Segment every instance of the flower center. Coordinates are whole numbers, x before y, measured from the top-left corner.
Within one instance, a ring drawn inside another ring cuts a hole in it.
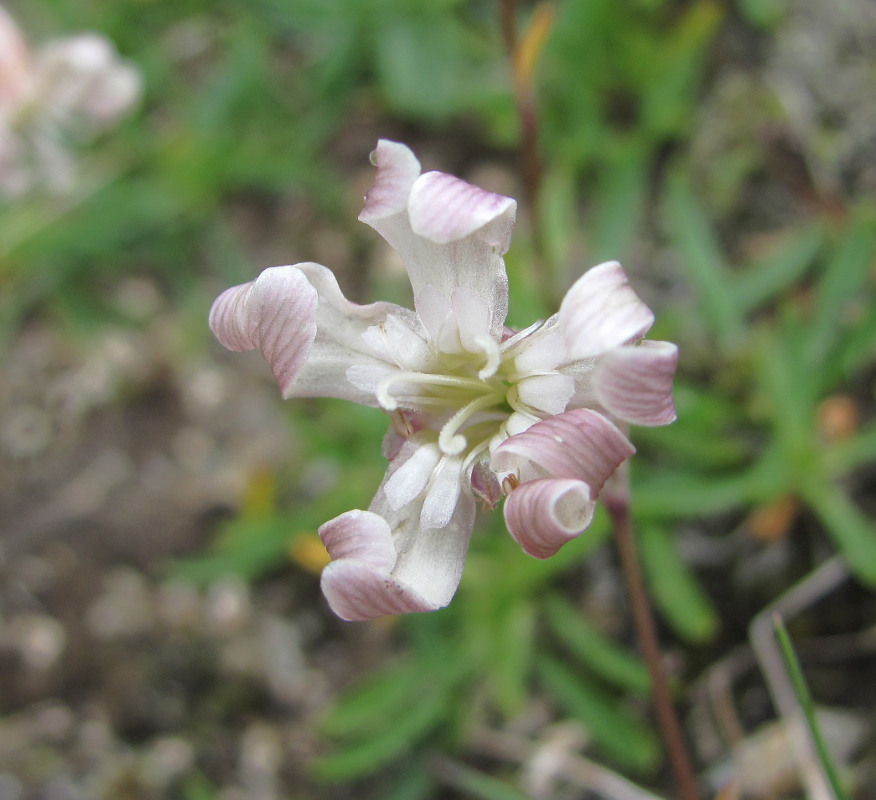
[[[471,353],[453,354],[439,353],[438,365],[434,371],[398,371],[384,378],[377,386],[376,397],[381,407],[388,412],[404,409],[422,414],[428,419],[427,427],[438,431],[437,444],[442,456],[463,458],[466,468],[488,448],[495,435],[507,436],[504,426],[511,414],[517,412],[535,421],[543,416],[521,400],[517,384],[523,377],[516,370],[508,351],[493,354],[485,348],[480,354]]]

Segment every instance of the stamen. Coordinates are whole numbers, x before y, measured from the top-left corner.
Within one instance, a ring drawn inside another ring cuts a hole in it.
[[[545,324],[544,321],[538,321],[525,329],[517,332],[512,336],[501,343],[501,351],[506,357],[510,356],[509,351]]]
[[[389,414],[392,427],[401,436],[408,439],[414,432],[414,430],[409,419],[405,417],[403,413],[397,409]]]
[[[453,415],[444,426],[439,435],[439,445],[443,453],[453,456],[461,453],[467,444],[466,438],[457,432],[471,416],[479,411],[497,403],[502,399],[498,393],[490,393],[477,398],[469,403]]]
[[[445,386],[472,390],[479,392],[483,391],[484,386],[481,381],[454,376],[416,372],[400,372],[383,378],[377,386],[376,395],[377,401],[384,410],[393,411],[398,408],[398,404],[388,391],[394,384],[403,383],[410,383],[428,386]]]
[[[520,482],[519,478],[513,474],[509,474],[501,482],[502,489],[506,496],[519,486]]]
[[[486,362],[483,368],[479,371],[478,375],[480,379],[485,380],[493,376],[496,372],[501,362],[501,356],[497,342],[492,337],[482,334],[475,337],[475,343],[479,346],[486,357]]]

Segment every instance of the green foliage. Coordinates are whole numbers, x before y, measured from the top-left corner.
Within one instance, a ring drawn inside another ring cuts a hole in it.
[[[580,612],[560,595],[551,595],[545,600],[544,607],[546,620],[554,636],[585,666],[602,679],[618,688],[641,694],[650,694],[651,682],[647,667],[638,657],[617,645],[584,620]]]
[[[717,633],[720,623],[717,612],[689,566],[679,555],[668,531],[658,523],[645,523],[638,528],[642,562],[645,568],[652,599],[657,607],[679,635],[695,643],[711,641]]]
[[[659,766],[662,756],[662,750],[657,736],[640,717],[629,712],[611,698],[605,687],[589,681],[579,673],[574,672],[559,660],[545,656],[538,660],[539,678],[564,709],[579,719],[602,752],[613,761],[628,769],[638,772],[651,772]]]

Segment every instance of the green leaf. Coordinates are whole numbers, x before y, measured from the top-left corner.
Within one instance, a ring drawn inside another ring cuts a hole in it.
[[[393,15],[382,20],[378,29],[379,40],[376,44],[376,58],[380,83],[391,105],[401,111],[432,119],[442,119],[459,110],[461,100],[467,89],[464,74],[464,58],[460,26],[450,14],[418,14],[410,16]]]
[[[837,382],[851,380],[857,372],[876,359],[876,305],[873,301],[872,294],[868,297],[862,294],[859,299],[858,318],[851,321],[848,326],[838,337],[834,356],[825,364],[823,382],[825,390],[830,390]]]
[[[533,636],[535,616],[530,598],[522,597],[508,604],[499,615],[486,623],[488,627],[481,627],[481,634],[491,637],[491,662],[488,680],[492,687],[500,710],[509,717],[520,711],[525,704],[527,696],[527,679],[530,673],[533,648]]]
[[[795,325],[791,320],[783,327],[774,326],[760,330],[755,340],[758,387],[763,393],[769,404],[770,418],[775,439],[782,448],[790,471],[795,473],[809,466],[805,455],[811,448],[811,433],[814,428],[817,389],[814,384],[818,374],[805,359],[799,348],[799,336],[795,335]]]
[[[599,199],[594,217],[591,248],[594,262],[614,259],[623,261],[629,254],[629,246],[635,239],[635,232],[640,223],[648,184],[648,176],[642,153],[637,149],[627,148],[619,158],[615,158],[607,173],[602,180],[596,194]]]
[[[637,517],[643,519],[675,519],[716,513],[742,507],[780,493],[788,481],[782,464],[771,457],[769,464],[776,464],[776,471],[771,472],[765,468],[764,462],[746,468],[738,473],[711,476],[670,470],[651,471],[647,475],[638,469],[632,471],[633,479],[633,508]]]
[[[817,285],[815,300],[815,316],[806,344],[807,364],[818,364],[828,357],[839,338],[847,319],[848,306],[864,288],[869,274],[876,235],[876,227],[871,220],[863,219],[855,223],[840,242],[833,256],[826,266]]]
[[[852,438],[840,442],[832,446],[825,454],[825,463],[831,476],[840,477],[864,465],[876,462],[876,423],[871,423],[855,434]]]
[[[649,694],[651,689],[651,679],[646,665],[636,656],[615,644],[586,621],[578,610],[560,595],[551,595],[544,604],[545,617],[554,635],[567,648],[596,675],[622,689],[627,689],[640,694]]]
[[[281,515],[267,518],[244,516],[228,521],[223,527],[213,553],[174,561],[167,567],[172,576],[197,583],[206,583],[227,574],[236,574],[252,580],[272,567],[287,560],[287,553],[297,534],[302,530],[292,527],[299,519]]]
[[[741,340],[744,330],[743,317],[736,305],[731,276],[716,236],[702,209],[702,204],[694,195],[684,178],[677,176],[670,180],[664,201],[664,211],[672,242],[681,257],[681,264],[697,293],[702,307],[702,320],[711,326],[719,342],[726,347],[731,347]]]
[[[771,251],[750,264],[738,276],[736,282],[736,299],[740,313],[746,313],[771,300],[794,285],[813,263],[824,242],[825,236],[823,228],[817,224],[796,232],[777,248],[778,252]]]
[[[434,795],[437,788],[437,783],[420,759],[415,759],[412,763],[408,762],[401,766],[398,773],[384,790],[379,793],[380,800],[426,800]]]
[[[662,749],[656,735],[644,721],[635,717],[612,699],[611,693],[586,681],[583,676],[577,675],[562,663],[549,657],[542,657],[537,663],[539,675],[546,688],[567,711],[580,719],[587,727],[595,742],[606,755],[624,767],[640,772],[650,772],[659,765],[662,755]]]
[[[863,582],[871,587],[876,587],[876,526],[873,521],[866,518],[841,488],[825,480],[820,475],[814,474],[800,487],[806,501],[812,506],[838,547],[849,569]]]
[[[387,726],[382,730],[375,732],[363,731],[363,737],[338,749],[336,753],[316,759],[313,765],[313,774],[319,779],[327,781],[346,780],[375,773],[399,757],[409,752],[444,720],[449,711],[447,693],[425,686],[410,698],[402,710],[388,711],[384,719]]]
[[[367,735],[393,724],[397,715],[403,714],[417,698],[423,679],[422,671],[416,662],[393,666],[381,674],[373,675],[338,700],[336,704],[320,721],[319,728],[325,734],[332,737]]]
[[[651,523],[638,525],[637,530],[641,556],[653,600],[663,616],[680,636],[695,643],[704,643],[713,639],[720,627],[720,620],[715,608],[686,562],[679,556],[674,543],[668,533],[662,526]]]

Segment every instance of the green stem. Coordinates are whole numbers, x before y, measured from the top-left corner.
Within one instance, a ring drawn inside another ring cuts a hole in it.
[[[780,615],[776,612],[773,616],[773,628],[799,704],[805,716],[809,732],[825,775],[837,800],[846,800],[847,796],[844,791],[835,766],[828,750],[819,726],[811,696],[787,631]]]

